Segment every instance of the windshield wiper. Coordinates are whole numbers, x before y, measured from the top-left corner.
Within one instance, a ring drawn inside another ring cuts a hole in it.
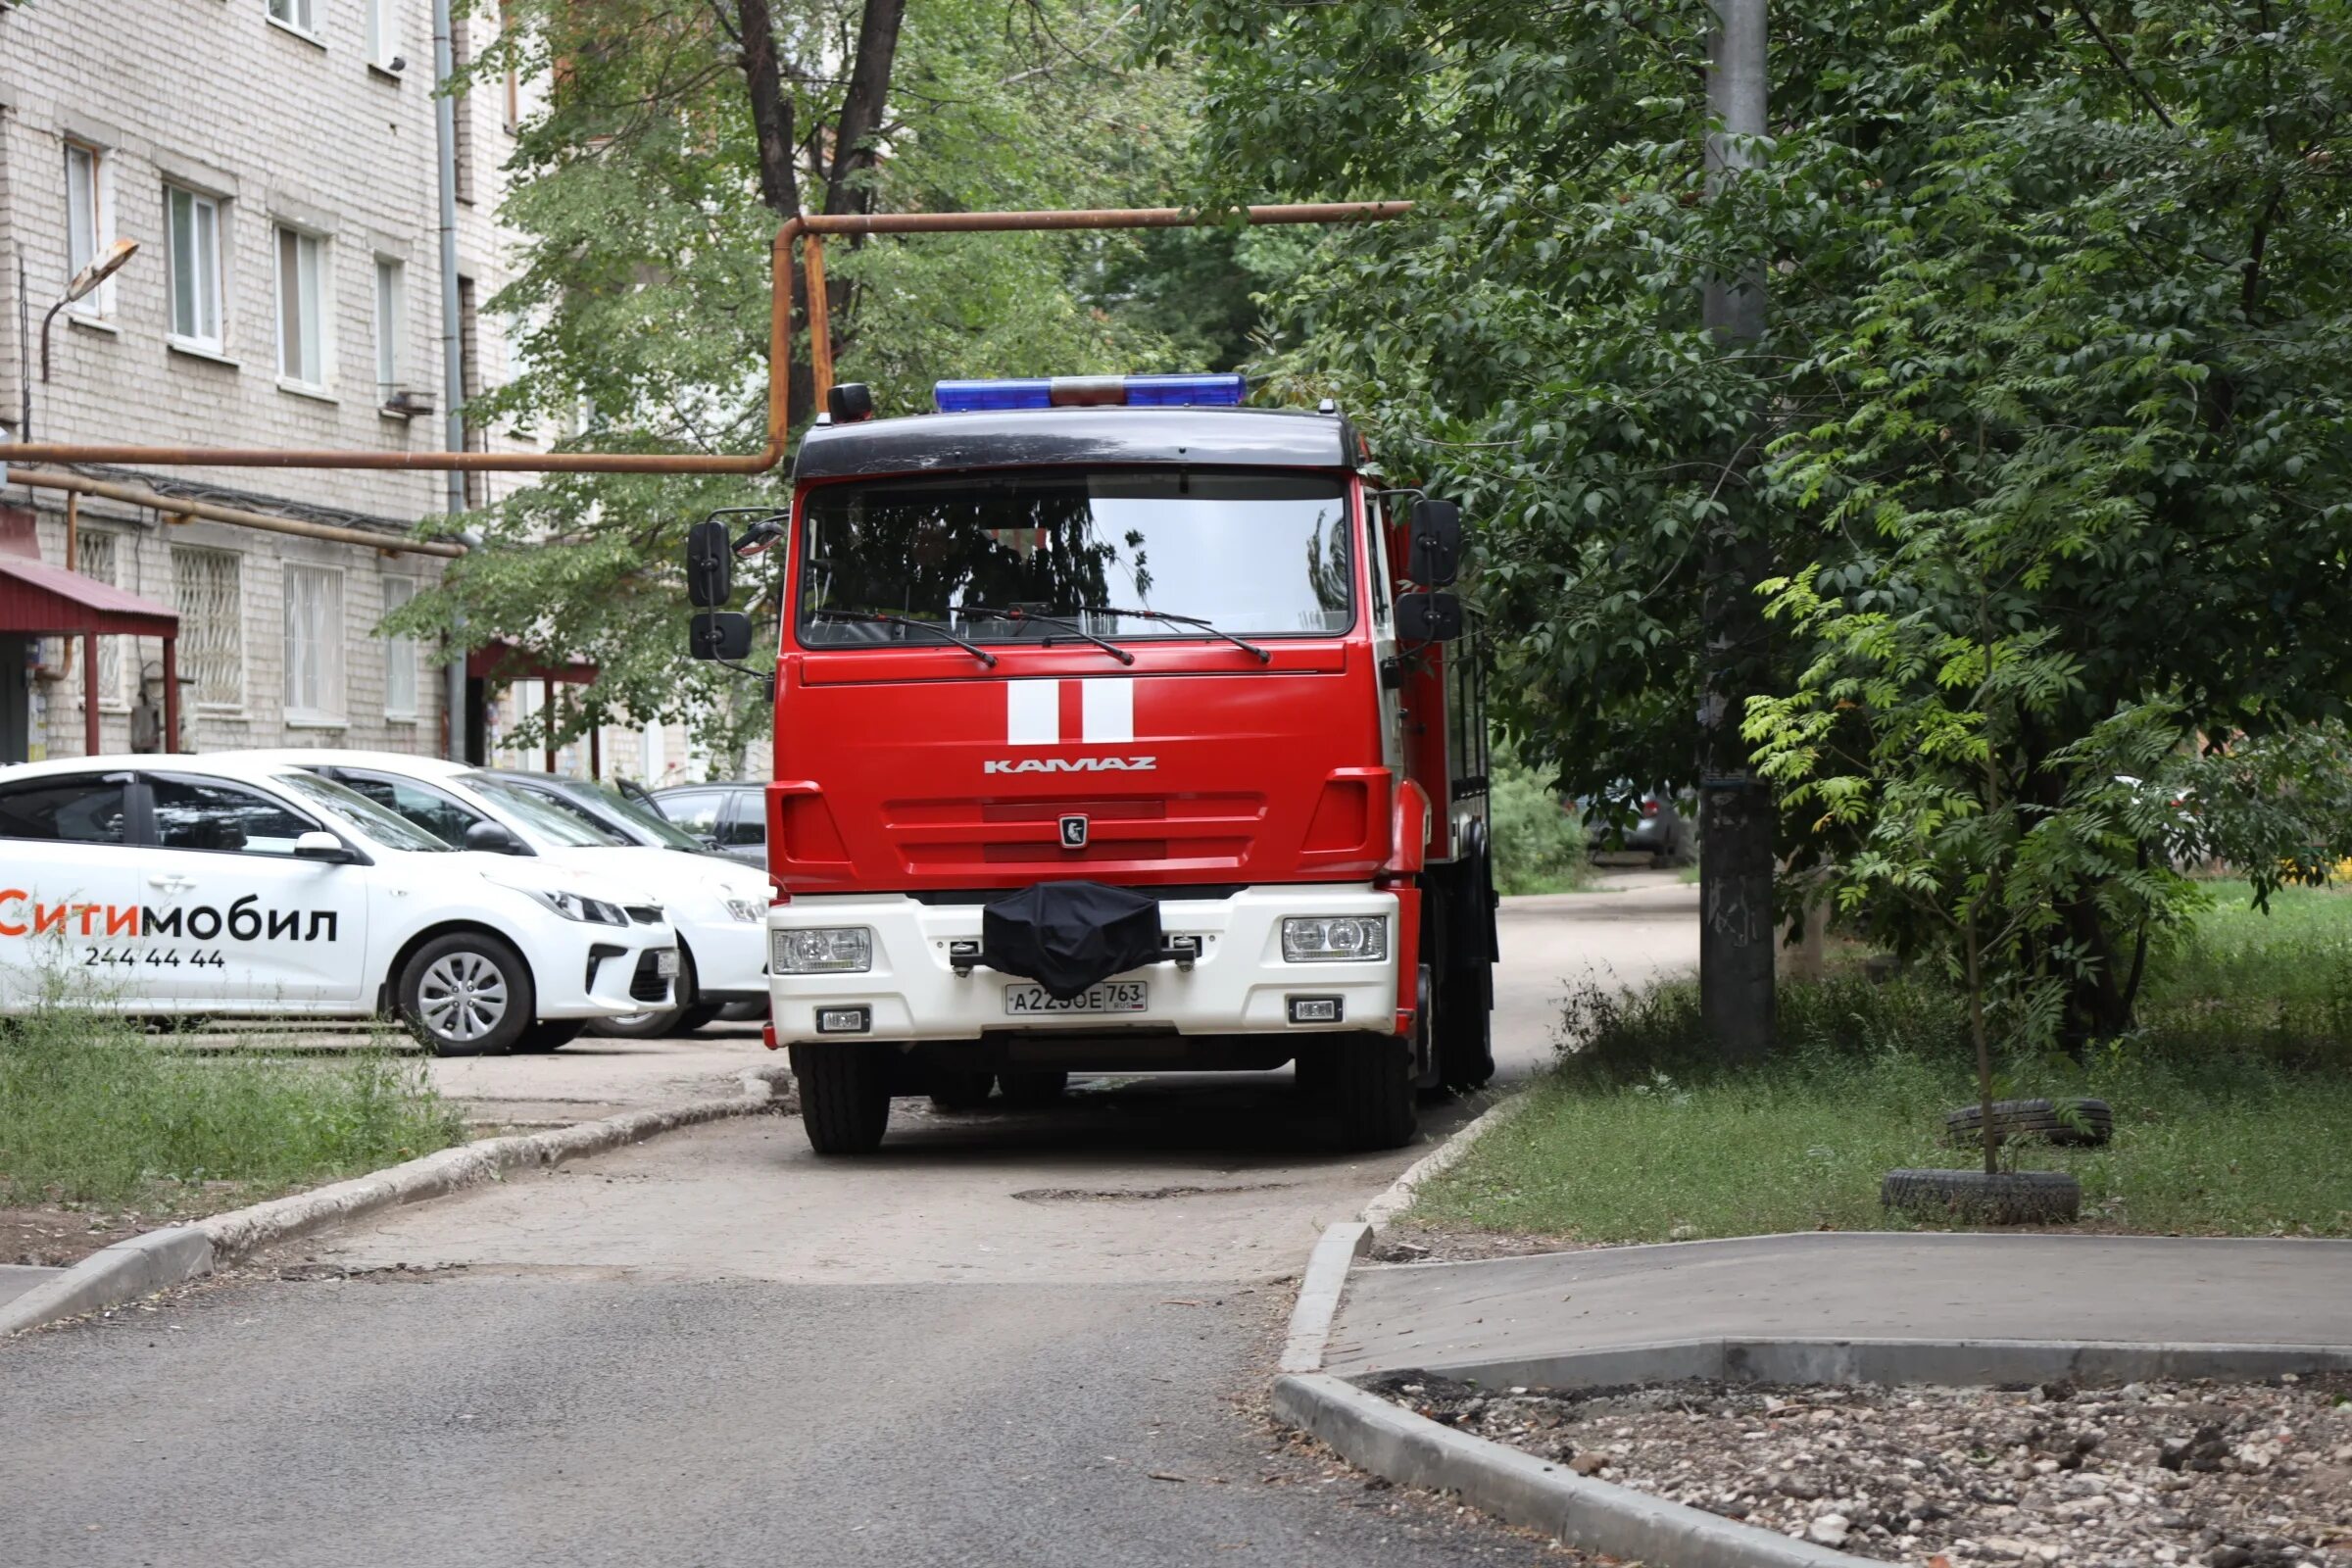
[[[1227,642],[1256,657],[1261,663],[1270,662],[1271,654],[1265,649],[1218,628],[1205,619],[1152,610],[1136,610],[1095,606],[1080,606],[1080,612],[1154,620],[1199,628],[1210,636]]]
[[[982,605],[966,604],[956,607],[957,613],[969,616],[975,615],[1003,619],[1018,623],[1024,621],[1062,628],[1109,653],[1124,664],[1133,664],[1135,656],[1111,641],[1087,630],[1078,622],[1065,618],[1035,613],[1016,606],[1005,610]]]
[[[986,649],[938,624],[910,617],[888,613],[820,609],[812,609],[804,612],[809,618],[906,626],[930,633],[974,655],[990,667],[995,667],[999,662],[998,657]]]

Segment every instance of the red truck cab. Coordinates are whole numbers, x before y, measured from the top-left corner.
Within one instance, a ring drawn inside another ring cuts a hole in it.
[[[799,447],[783,552],[768,830],[772,1029],[792,1055],[809,1137],[820,1152],[862,1152],[882,1138],[892,1094],[930,1093],[944,1103],[1048,1097],[1077,1071],[1297,1069],[1309,1105],[1354,1148],[1408,1142],[1420,1088],[1477,1086],[1490,1075],[1494,894],[1486,839],[1483,694],[1450,584],[1459,514],[1378,490],[1363,474],[1364,444],[1339,414],[1246,409],[1238,375],[942,384],[938,415],[817,422]]]

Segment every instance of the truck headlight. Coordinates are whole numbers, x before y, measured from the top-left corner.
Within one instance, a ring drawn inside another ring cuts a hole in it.
[[[1286,917],[1281,924],[1284,960],[1292,962],[1378,960],[1388,956],[1388,920],[1385,915],[1350,916]]]
[[[585,922],[623,926],[629,923],[627,912],[618,906],[565,891],[547,889],[521,889],[525,893],[550,909],[568,919]]]
[[[862,927],[779,929],[771,932],[771,968],[778,973],[830,973],[862,972],[870,970],[872,942],[870,929]]]

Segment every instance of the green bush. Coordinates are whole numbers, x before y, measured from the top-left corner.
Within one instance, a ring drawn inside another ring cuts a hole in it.
[[[1563,804],[1547,780],[1519,761],[1508,743],[1497,743],[1494,750],[1490,787],[1490,820],[1497,890],[1505,895],[1570,891],[1589,884],[1591,876],[1581,819]]]

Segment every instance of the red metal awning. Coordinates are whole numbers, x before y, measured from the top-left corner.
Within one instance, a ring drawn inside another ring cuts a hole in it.
[[[176,637],[178,617],[172,610],[115,587],[39,561],[0,550],[0,633],[77,636],[85,634]]]

